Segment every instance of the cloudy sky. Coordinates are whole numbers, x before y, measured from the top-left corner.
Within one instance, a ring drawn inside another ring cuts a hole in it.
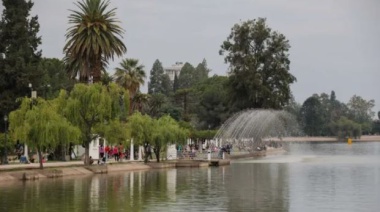
[[[282,33],[289,39],[292,47],[290,51],[291,67],[291,73],[297,77],[297,82],[291,86],[296,101],[302,104],[305,99],[315,93],[319,94],[323,92],[330,94],[333,89],[336,93],[338,100],[346,102],[355,94],[367,99],[375,99],[376,103],[374,110],[379,111],[380,107],[380,5],[380,0],[262,0],[147,0],[111,0],[111,6],[117,8],[117,16],[126,32],[123,39],[128,49],[126,57],[139,59],[145,66],[148,74],[155,59],[159,59],[166,68],[177,61],[189,62],[196,66],[204,57],[212,70],[211,74],[226,75],[227,65],[218,53],[220,46],[228,35],[233,24],[258,17],[266,17],[268,25],[273,29]],[[41,46],[45,57],[63,57],[62,51],[65,41],[65,34],[68,24],[69,9],[75,9],[74,0],[34,0],[35,4],[31,14],[38,14],[41,27],[40,32],[43,42]],[[109,70],[111,73],[121,60],[117,59],[109,65]],[[143,91],[147,90],[145,85]]]

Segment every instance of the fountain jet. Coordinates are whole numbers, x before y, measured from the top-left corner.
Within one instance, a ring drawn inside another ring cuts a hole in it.
[[[300,131],[296,120],[294,116],[286,111],[280,110],[254,109],[250,109],[235,114],[224,123],[217,133],[214,138],[220,140],[224,143],[231,143],[236,147],[250,151],[254,150],[257,146],[263,146],[264,140],[269,140],[272,138],[280,138],[288,136],[293,136],[299,134]]]

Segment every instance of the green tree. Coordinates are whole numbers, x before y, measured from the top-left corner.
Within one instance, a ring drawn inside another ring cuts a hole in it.
[[[208,78],[208,74],[210,71],[207,66],[207,62],[206,59],[202,59],[204,60],[199,64],[198,65],[195,69],[194,74],[194,82],[200,82]]]
[[[356,122],[361,124],[363,133],[367,134],[371,131],[371,127],[372,119],[375,115],[376,114],[372,110],[375,105],[375,101],[374,100],[370,100],[368,101],[359,96],[355,95],[349,100],[349,101],[347,105],[349,110],[349,118]]]
[[[43,168],[42,159],[42,150],[49,148],[54,148],[62,144],[67,144],[70,142],[78,141],[81,135],[79,129],[74,126],[58,113],[58,109],[59,107],[55,101],[47,101],[41,98],[34,100],[28,98],[24,98],[19,109],[10,113],[10,131],[14,140],[24,141],[29,147],[37,149],[39,157],[40,166],[41,170]]]
[[[284,110],[288,112],[294,116],[298,122],[299,123],[301,123],[301,118],[300,114],[301,108],[302,107],[299,103],[295,101],[293,94],[290,100],[286,106],[285,105]]]
[[[107,72],[108,71],[104,71],[102,72],[101,81],[103,85],[108,85],[114,81],[114,77]]]
[[[349,137],[360,138],[361,134],[361,125],[353,121],[348,119],[347,117],[341,116],[336,122],[332,122],[330,125],[331,130],[332,130],[337,137],[340,138],[340,139]]]
[[[106,129],[110,124],[122,119],[123,113],[128,113],[129,105],[129,97],[127,92],[122,88],[113,83],[108,86],[104,86],[98,83],[89,85],[81,84],[76,84],[71,92],[67,95],[63,90],[57,100],[60,106],[59,112],[60,110],[70,122],[75,126],[79,128],[81,133],[82,143],[85,148],[85,164],[89,166],[89,150],[90,144],[97,136],[108,133]],[[128,137],[123,137],[119,142],[125,143]]]
[[[148,93],[151,94],[160,93],[164,93],[164,89],[162,87],[162,83],[164,72],[163,66],[162,66],[161,62],[157,59],[154,63],[152,68],[150,72],[150,80],[148,84]]]
[[[181,89],[177,90],[175,94],[175,98],[177,99],[179,103],[183,108],[183,110],[182,119],[186,121],[190,121],[191,118],[190,117],[189,106],[192,102],[192,98],[191,93],[192,95],[192,89],[188,88],[190,89]]]
[[[166,152],[169,144],[184,144],[186,140],[188,137],[188,131],[180,127],[176,121],[169,116],[167,115],[163,116],[157,120],[153,120],[155,126],[153,132],[153,136],[154,154],[155,152],[157,162],[160,162],[160,157],[162,152]]]
[[[133,99],[138,92],[139,92],[140,86],[144,84],[146,76],[144,69],[144,66],[139,64],[139,61],[136,59],[124,59],[120,64],[121,67],[116,68],[116,71],[114,75],[115,79],[115,82],[124,88],[129,91],[130,95],[131,113],[133,110]]]
[[[288,52],[290,47],[289,42],[283,34],[274,31],[266,25],[266,19],[260,18],[256,20],[249,20],[233,26],[230,34],[221,46],[220,54],[225,56],[225,62],[230,64],[229,81],[228,86],[230,90],[230,103],[234,110],[239,110],[249,108],[267,108],[280,109],[287,104],[291,97],[290,85],[297,80],[289,71],[290,61],[288,57]]]
[[[0,23],[0,110],[3,115],[7,114],[18,107],[21,104],[15,99],[29,95],[30,91],[28,87],[29,82],[35,85],[39,85],[43,75],[41,70],[38,66],[41,58],[41,51],[37,49],[40,43],[41,45],[41,37],[38,36],[39,29],[38,16],[30,16],[30,12],[33,6],[32,1],[18,0],[2,0],[3,7],[2,16]],[[5,127],[1,127],[2,132]]]
[[[46,99],[46,98],[50,99],[58,96],[60,89],[69,90],[73,88],[75,81],[68,76],[66,72],[64,62],[56,58],[42,58],[40,63],[40,67],[44,73],[41,84],[38,87],[34,88],[38,93]]]
[[[187,89],[193,86],[195,81],[194,80],[195,68],[189,63],[185,63],[181,70],[179,75],[178,78],[178,88],[181,89]]]
[[[131,111],[138,111],[144,114],[145,114],[148,109],[149,104],[149,100],[151,96],[148,94],[146,94],[139,92],[133,97],[132,102],[132,107]]]
[[[83,0],[76,3],[79,11],[71,10],[72,13],[69,17],[69,24],[71,24],[66,35],[67,42],[64,47],[65,58],[65,62],[67,65],[67,70],[71,77],[74,78],[79,74],[81,82],[87,82],[91,76],[93,78],[93,82],[101,82],[101,72],[105,67],[109,59],[113,59],[114,55],[121,56],[126,52],[126,47],[120,38],[123,33],[123,29],[118,25],[119,21],[115,18],[116,12],[116,8],[108,10],[110,2],[101,0]]]
[[[322,131],[323,122],[322,113],[322,106],[319,100],[316,96],[313,96],[306,99],[301,108],[301,110],[302,126],[305,133],[310,136],[320,136]]]
[[[173,92],[175,93],[179,88],[179,80],[177,75],[176,73],[173,81]]]
[[[147,147],[148,145],[152,145],[153,141],[153,132],[155,129],[155,124],[153,120],[150,116],[146,115],[142,115],[141,113],[137,112],[136,112],[129,117],[128,124],[129,128],[131,131],[131,137],[136,145],[144,145],[144,147]],[[144,162],[147,163],[148,161],[148,155],[147,148],[144,148]]]
[[[195,99],[197,100],[195,113],[196,112],[198,119],[198,128],[205,129],[214,129],[218,127],[228,118],[229,114],[228,104],[226,96],[227,96],[226,84],[229,78],[225,76],[216,76],[206,79],[196,86],[195,87]]]
[[[149,99],[148,106],[149,104],[148,114],[152,117],[156,118],[161,117],[163,113],[162,109],[165,104],[167,103],[167,99],[165,95],[160,93],[156,93],[158,94],[152,94]]]

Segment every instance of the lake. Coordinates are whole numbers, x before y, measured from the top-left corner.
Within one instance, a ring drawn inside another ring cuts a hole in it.
[[[0,211],[130,211],[303,211],[380,211],[380,142],[368,142],[358,143],[354,142],[351,146],[346,143],[286,143],[287,153],[279,155],[272,155],[257,159],[233,160],[230,166],[197,168],[187,168],[141,171],[128,172],[67,178],[50,179],[22,182],[9,182],[0,184]]]

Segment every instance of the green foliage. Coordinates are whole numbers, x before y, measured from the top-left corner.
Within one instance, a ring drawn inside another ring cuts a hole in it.
[[[202,130],[200,131],[196,130],[191,132],[191,138],[194,140],[204,140],[202,141],[206,140],[213,139],[217,132],[217,130]]]
[[[210,71],[207,66],[207,62],[206,59],[202,59],[204,60],[199,64],[198,65],[195,69],[194,73],[194,77],[193,78],[195,83],[200,82],[208,78],[208,74]]]
[[[168,145],[171,144],[184,144],[186,140],[188,137],[188,131],[181,128],[175,120],[170,117],[171,116],[166,115],[157,120],[153,120],[155,126],[153,132],[153,137],[155,153],[157,158],[157,162],[161,161],[160,160],[160,154],[162,150],[166,151]]]
[[[212,129],[216,128],[219,126],[228,118],[229,114],[227,98],[227,94],[226,85],[229,77],[221,76],[213,76],[213,77],[206,79],[200,83],[195,87],[195,98],[193,98],[197,100],[196,112],[198,119],[198,124],[197,128],[206,129],[209,127]]]
[[[234,111],[249,108],[267,108],[280,109],[287,104],[291,96],[290,85],[297,80],[289,71],[290,62],[288,58],[288,52],[290,47],[289,42],[283,34],[274,31],[266,25],[266,19],[260,18],[257,20],[249,20],[233,26],[230,34],[221,46],[220,54],[225,55],[225,62],[230,64],[229,83],[228,82],[230,103]]]
[[[131,138],[133,139],[134,143],[134,144],[143,145],[146,143],[152,143],[153,139],[153,135],[152,131],[154,130],[154,125],[153,120],[150,116],[146,115],[142,115],[142,114],[138,112],[134,112],[128,119],[128,127],[131,131]]]
[[[104,125],[105,124],[100,124],[95,126],[95,130],[98,134],[100,136],[107,139],[107,143],[112,145],[116,145],[120,143],[121,143],[125,146],[131,145],[130,144],[130,132],[127,128],[127,124],[123,122],[122,122],[118,119],[113,119],[108,122],[108,124]]]
[[[360,138],[361,134],[362,134],[361,129],[361,125],[343,116],[337,121],[331,123],[330,126],[331,129],[335,134],[338,138],[345,138],[349,137]]]
[[[121,68],[116,68],[116,71],[114,75],[116,83],[124,88],[129,91],[130,97],[130,113],[132,113],[135,109],[140,108],[141,104],[144,100],[143,96],[139,93],[140,86],[144,84],[146,75],[144,70],[144,66],[139,64],[139,61],[136,59],[124,59],[120,64]]]
[[[154,94],[152,94],[149,99],[148,105],[149,105],[148,113],[151,117],[155,117],[156,118],[160,117],[164,114],[163,107],[166,103],[167,105],[167,98],[164,94],[158,93]]]
[[[34,85],[37,92],[46,99],[50,99],[58,96],[59,91],[62,89],[66,90],[70,90],[73,88],[75,81],[68,76],[66,72],[64,62],[56,58],[42,58],[40,63],[40,67],[44,74],[43,79],[40,85]]]
[[[76,143],[81,136],[79,129],[71,124],[68,120],[58,113],[58,107],[57,102],[51,101],[47,101],[41,98],[34,100],[25,97],[22,101],[20,108],[10,113],[9,120],[10,124],[9,129],[13,139],[22,141],[32,148],[37,148],[40,155],[40,162],[41,160],[41,149],[54,148],[60,145],[64,145],[70,142]],[[40,165],[42,169],[42,161]]]
[[[19,106],[20,102],[16,102],[16,99],[26,96],[30,94],[30,90],[28,87],[28,83],[38,85],[42,79],[42,71],[38,67],[41,55],[41,51],[38,50],[38,47],[41,43],[41,39],[38,35],[39,29],[38,16],[30,16],[30,12],[33,6],[32,1],[18,0],[2,0],[3,7],[2,16],[0,23],[0,111],[5,114],[6,114],[15,109]]]
[[[195,68],[189,63],[185,63],[181,70],[179,75],[178,78],[178,89],[187,89],[192,87],[195,83],[194,75],[195,73]]]
[[[312,96],[307,99],[303,104],[301,108],[302,126],[305,133],[310,136],[320,136],[322,132],[322,128],[324,121],[322,117],[322,106],[319,100],[316,96]]]
[[[372,119],[373,118],[375,114],[372,110],[375,104],[375,100],[370,100],[368,101],[359,96],[354,95],[349,101],[347,105],[349,110],[349,118],[356,122],[361,124],[362,126],[363,133],[367,134],[371,131],[371,127]]]
[[[374,120],[372,124],[372,134],[378,134],[379,136],[380,132],[380,120]]]
[[[183,108],[183,110],[182,119],[186,121],[190,121],[189,106],[192,101],[192,97],[191,94],[193,90],[191,89],[180,89],[176,91],[175,96],[175,97],[179,103]]]
[[[108,72],[104,70],[102,73],[101,80],[102,84],[104,85],[108,85],[114,81],[114,80],[113,76],[108,73]]]
[[[129,91],[132,98],[139,90],[140,86],[144,84],[146,76],[144,69],[144,66],[139,64],[139,61],[136,59],[124,59],[120,64],[121,67],[115,69],[115,82]]]
[[[174,78],[173,85],[173,92],[176,92],[179,88],[179,80],[177,75],[176,73]]]
[[[153,119],[149,116],[137,112],[128,118],[128,127],[131,131],[131,137],[134,142],[134,144],[147,146],[150,145],[154,146],[154,151],[157,158],[157,162],[161,161],[160,160],[160,156],[161,152],[166,150],[168,144],[184,144],[189,135],[188,130],[181,127],[174,119],[167,115],[162,117],[158,119]],[[145,147],[145,162],[147,162],[147,150]]]
[[[165,75],[162,75],[161,80],[162,93],[166,95],[167,96],[169,96],[172,92],[173,94],[173,86],[174,86],[169,77],[167,74],[163,74]]]
[[[123,33],[123,29],[118,25],[119,21],[115,18],[116,12],[116,8],[108,10],[110,2],[101,0],[85,0],[75,3],[79,10],[77,11],[71,10],[72,13],[69,17],[69,23],[71,25],[68,29],[66,36],[67,42],[64,47],[65,57],[65,62],[67,65],[67,70],[73,79],[79,74],[81,82],[86,82],[93,75],[93,82],[100,82],[101,76],[101,72],[105,67],[109,59],[113,59],[115,54],[119,56],[126,52],[126,48],[122,41],[119,37],[121,37]]]
[[[100,84],[97,83],[89,85],[81,84],[76,84],[73,89],[68,95],[63,91],[56,100],[59,104],[64,115],[72,124],[80,129],[82,140],[85,147],[85,156],[86,154],[85,164],[89,164],[89,144],[94,138],[100,135],[110,135],[113,131],[120,132],[123,125],[121,124],[116,124],[115,121],[124,119],[128,110],[128,101],[129,97],[127,92],[122,88],[113,83],[108,86],[104,86]],[[128,138],[127,134],[120,133],[111,137],[110,136],[111,142],[124,142]],[[115,127],[115,129],[110,129],[109,127]]]
[[[171,84],[170,79],[168,75],[164,73],[164,70],[162,65],[160,61],[157,59],[154,63],[152,68],[150,72],[150,80],[148,84],[148,93],[151,94],[155,94],[159,93],[168,95],[171,91]]]

